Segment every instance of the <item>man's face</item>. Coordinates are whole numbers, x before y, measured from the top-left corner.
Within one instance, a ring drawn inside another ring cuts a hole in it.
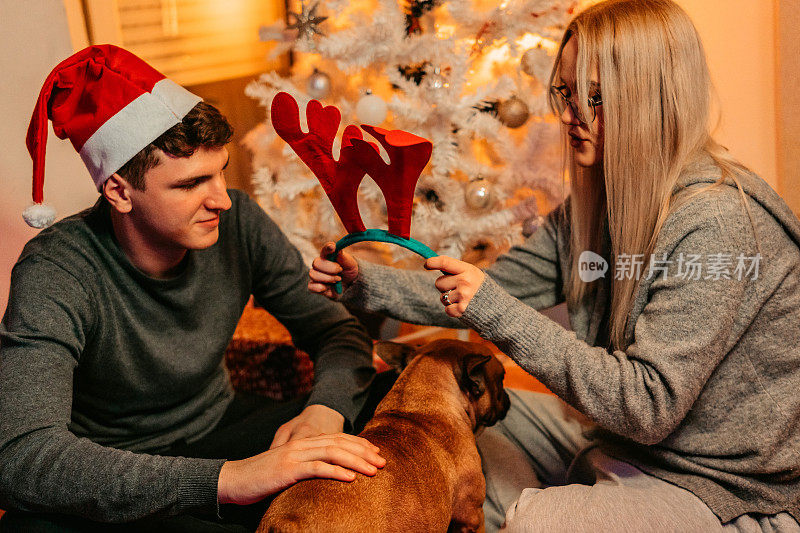
[[[190,157],[173,157],[161,152],[159,164],[145,173],[145,190],[131,190],[132,209],[130,215],[136,232],[154,248],[171,251],[208,248],[217,242],[218,235],[219,214],[231,207],[231,201],[226,191],[226,183],[223,171],[228,161],[228,151],[223,147],[209,149],[199,148]]]

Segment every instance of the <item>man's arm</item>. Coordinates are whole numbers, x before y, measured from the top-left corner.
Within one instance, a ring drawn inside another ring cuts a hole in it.
[[[114,522],[128,521],[154,514],[176,514],[191,510],[215,510],[217,498],[217,480],[224,461],[147,455],[105,447],[71,433],[68,428],[71,416],[73,375],[79,364],[81,353],[94,328],[92,300],[76,278],[49,261],[29,257],[13,270],[10,299],[0,332],[0,507],[30,511],[73,514],[99,521]]]
[[[297,347],[309,353],[315,363],[315,384],[308,405],[323,405],[343,415],[348,424],[352,424],[365,399],[365,392],[375,373],[371,357],[372,343],[362,326],[341,304],[328,301],[325,297],[307,293],[308,270],[299,253],[277,226],[256,203],[250,200],[240,202],[242,233],[247,242],[253,273],[252,293],[257,301],[287,327]]]

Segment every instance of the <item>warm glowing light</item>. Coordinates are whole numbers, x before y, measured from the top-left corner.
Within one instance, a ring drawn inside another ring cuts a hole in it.
[[[475,85],[484,85],[496,78],[496,67],[502,65],[510,65],[518,60],[517,56],[512,58],[510,46],[506,43],[501,45],[488,47],[484,49],[479,57],[475,59],[469,72],[470,76],[466,83],[468,86]],[[542,48],[552,55],[556,54],[559,43],[535,34],[527,33],[516,40],[515,43],[521,52],[538,46]]]
[[[502,46],[489,49],[485,55],[486,61],[490,63],[503,62],[507,62],[510,58],[510,49],[507,43],[502,45]]]
[[[558,50],[558,43],[552,40],[544,38],[539,35],[528,33],[516,40],[516,43],[523,51],[538,46],[553,54]]]
[[[504,44],[500,46],[489,47],[484,50],[481,56],[474,61],[472,65],[471,74],[467,85],[484,85],[490,83],[496,78],[495,73],[495,65],[509,63],[511,60],[510,50],[508,44]]]
[[[436,34],[437,38],[442,39],[449,39],[455,34],[456,28],[454,25],[448,25],[436,24]]]

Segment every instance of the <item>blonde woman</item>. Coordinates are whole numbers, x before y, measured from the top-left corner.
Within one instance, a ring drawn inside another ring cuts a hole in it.
[[[341,279],[346,287],[341,299],[349,304],[411,322],[474,328],[558,396],[513,391],[509,416],[478,439],[487,479],[486,530],[497,530],[505,520],[507,531],[800,531],[800,223],[769,185],[734,160],[709,134],[709,75],[700,38],[686,14],[671,0],[609,0],[578,14],[565,33],[552,76],[552,106],[563,122],[572,193],[533,236],[501,257],[487,272],[446,256],[429,259],[425,266],[444,275],[402,271],[359,262],[343,251],[335,262],[315,259],[309,289],[333,297],[330,283]],[[537,312],[566,300],[573,332],[565,329]]]

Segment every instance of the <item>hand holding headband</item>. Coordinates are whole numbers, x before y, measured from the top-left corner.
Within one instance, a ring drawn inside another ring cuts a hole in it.
[[[340,111],[332,106],[323,107],[317,100],[311,100],[307,105],[306,111],[309,133],[303,133],[300,127],[298,104],[290,94],[282,92],[276,95],[271,106],[272,121],[278,135],[289,144],[298,156],[317,177],[349,234],[338,242],[332,258],[343,248],[357,242],[369,240],[394,243],[407,248],[427,258],[438,255],[422,243],[410,238],[411,214],[416,183],[432,154],[432,142],[403,130],[389,130],[367,125],[360,126],[377,139],[389,155],[390,164],[383,162],[377,144],[363,140],[361,132],[357,127],[350,125],[345,128],[339,161],[333,160],[332,147],[341,119]],[[357,190],[366,172],[378,184],[386,201],[389,231],[365,228],[358,209]],[[341,284],[337,284],[337,292],[341,292]]]

